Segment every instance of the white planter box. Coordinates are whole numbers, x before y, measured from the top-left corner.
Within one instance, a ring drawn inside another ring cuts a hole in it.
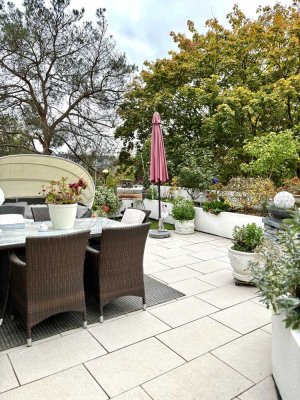
[[[282,398],[282,400],[299,400],[300,396],[300,329],[297,330],[285,329],[285,323],[282,322],[285,317],[283,313],[279,315],[273,315],[272,320],[272,373]]]
[[[203,208],[195,207],[196,214],[195,217],[195,228],[196,230],[223,237],[232,239],[233,230],[236,225],[239,226],[245,225],[250,223],[254,223],[261,227],[263,227],[262,217],[252,215],[240,214],[238,213],[222,212],[218,215],[216,215],[203,211]]]
[[[150,218],[153,219],[158,220],[158,211],[159,209],[158,200],[153,200],[145,199],[144,201],[144,205],[145,209],[151,211]],[[166,202],[162,202],[160,203],[166,205],[169,215],[165,218],[164,222],[169,223],[174,225],[175,223],[174,219],[172,218],[170,214],[171,214],[173,208],[173,204]],[[140,205],[139,208],[142,208]]]

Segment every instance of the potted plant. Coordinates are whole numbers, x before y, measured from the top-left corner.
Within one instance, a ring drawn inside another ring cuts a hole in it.
[[[86,182],[82,179],[80,179],[74,183],[68,183],[68,178],[62,177],[61,179],[56,181],[54,180],[50,181],[49,185],[44,185],[42,188],[40,193],[45,197],[45,202],[48,204],[51,221],[54,229],[71,229],[74,225],[77,209],[77,202],[81,200],[81,193],[87,186]]]
[[[94,212],[97,216],[105,217],[109,215],[114,215],[119,209],[120,203],[116,194],[114,190],[105,186],[96,186],[94,201],[92,208]]]
[[[189,200],[182,197],[177,197],[173,203],[172,216],[175,221],[175,232],[182,234],[190,234],[194,233],[195,224],[194,222],[195,212],[193,200]]]
[[[300,374],[300,246],[299,242],[300,224],[300,213],[296,210],[290,219],[284,221],[280,229],[277,242],[267,241],[260,251],[264,260],[264,269],[261,269],[254,265],[251,268],[253,277],[253,281],[258,288],[262,297],[262,301],[269,307],[271,306],[274,312],[272,319],[272,373],[283,400],[294,400],[299,399],[300,387],[300,382],[299,378]]]
[[[231,265],[233,269],[233,277],[235,278],[237,286],[241,282],[249,283],[252,279],[250,267],[250,263],[255,262],[255,252],[260,245],[262,244],[263,240],[263,230],[254,223],[241,226],[237,226],[234,228],[233,235],[232,244],[229,248],[229,257]]]

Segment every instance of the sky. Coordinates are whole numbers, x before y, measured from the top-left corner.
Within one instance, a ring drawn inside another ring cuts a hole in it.
[[[127,59],[130,64],[136,64],[141,70],[144,60],[154,61],[158,58],[168,57],[168,52],[177,48],[169,34],[171,31],[184,33],[188,33],[187,26],[187,20],[194,21],[196,29],[200,32],[205,32],[205,20],[216,17],[222,24],[226,24],[226,14],[231,11],[234,4],[238,4],[247,17],[254,18],[256,14],[256,10],[259,5],[273,5],[279,1],[273,0],[84,0],[71,0],[71,7],[80,9],[84,6],[87,20],[95,20],[95,12],[97,8],[105,8],[109,31],[114,37],[119,51],[126,53]],[[288,5],[292,4],[292,0],[280,0],[281,4]],[[18,7],[22,4],[22,0],[13,0]]]

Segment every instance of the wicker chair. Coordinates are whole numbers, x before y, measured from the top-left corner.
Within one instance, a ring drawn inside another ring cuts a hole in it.
[[[86,327],[86,311],[83,278],[85,253],[90,231],[83,231],[75,233],[56,236],[26,238],[26,262],[21,261],[14,253],[10,257],[11,280],[10,287],[10,297],[9,301],[13,310],[16,310],[26,324],[27,334],[27,345],[31,347],[31,329],[40,322],[49,317],[56,314],[69,311],[77,311],[83,314],[84,327]]]
[[[103,307],[112,300],[124,296],[141,296],[143,300],[144,311],[146,308],[146,304],[143,273],[143,259],[146,240],[150,226],[150,222],[146,224],[133,225],[117,228],[103,228],[100,243],[100,252],[90,247],[88,249],[86,259],[86,270],[87,284],[91,287],[99,299],[100,315],[100,322],[103,322]]]
[[[122,211],[121,214],[123,214],[123,217],[121,222],[123,222],[127,224],[131,223],[134,224],[143,223],[147,223],[148,221],[148,219],[151,213],[151,211],[143,209],[139,209],[131,207],[129,207]],[[128,213],[133,214],[128,217],[130,218],[126,218],[126,214],[129,214]],[[131,222],[126,222],[129,221]],[[141,213],[141,217],[140,215]]]
[[[25,207],[23,206],[15,205],[17,206],[11,205],[4,205],[0,206],[0,213],[1,215],[6,214],[19,214],[23,216],[24,218],[25,212]]]
[[[48,206],[36,207],[34,205],[31,209],[34,221],[36,222],[43,221],[50,221],[50,215]]]

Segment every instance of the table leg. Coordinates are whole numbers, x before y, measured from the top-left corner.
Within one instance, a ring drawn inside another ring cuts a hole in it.
[[[1,251],[0,252],[0,297],[1,301],[0,310],[0,326],[1,326],[3,322],[4,316],[7,306],[9,294],[10,269],[9,266],[9,251],[7,250],[3,250]]]

